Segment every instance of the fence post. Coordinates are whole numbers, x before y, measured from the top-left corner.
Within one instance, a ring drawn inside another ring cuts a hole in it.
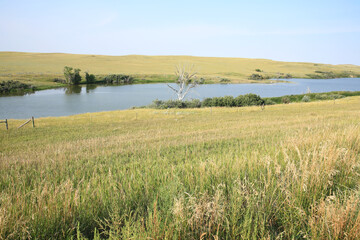
[[[30,122],[32,120],[30,119],[28,120],[24,123],[17,128],[19,129]]]
[[[34,117],[32,117],[32,120],[33,128],[35,128]]]
[[[5,119],[6,128],[8,131],[8,123],[7,119]]]

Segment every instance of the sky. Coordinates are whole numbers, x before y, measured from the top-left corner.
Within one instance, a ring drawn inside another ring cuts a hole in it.
[[[142,55],[182,55],[223,57],[263,58],[283,61],[329,63],[334,64],[353,64],[360,65],[360,0],[255,0],[249,1],[214,0],[200,1],[154,0],[150,1],[140,0],[101,0],[96,1],[88,0],[56,1],[42,0],[0,0],[0,51],[41,52],[54,52],[88,54],[119,55],[137,54]]]

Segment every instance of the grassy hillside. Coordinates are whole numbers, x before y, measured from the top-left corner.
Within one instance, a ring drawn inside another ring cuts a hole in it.
[[[250,75],[256,73],[266,76],[278,76],[279,73],[286,74],[290,74],[296,78],[306,77],[306,74],[316,74],[315,71],[340,73],[345,72],[352,74],[360,74],[360,66],[350,65],[337,65],[306,63],[282,62],[263,59],[229,58],[203,57],[181,56],[143,56],[139,55],[117,56],[91,55],[54,53],[32,53],[10,52],[0,52],[0,80],[16,80],[41,86],[55,86],[58,84],[51,81],[56,77],[63,77],[62,71],[64,66],[70,66],[82,69],[83,73],[86,71],[96,74],[122,73],[127,74],[136,75],[138,80],[144,82],[152,82],[167,81],[174,74],[175,66],[181,63],[194,64],[198,71],[200,76],[206,78],[208,82],[218,82],[224,78],[228,79],[233,82],[260,82],[255,80],[247,80]],[[256,72],[255,69],[259,69],[263,72]]]
[[[259,107],[170,110],[143,109],[86,114],[67,117],[36,119],[36,129],[29,126],[16,130],[23,121],[11,119],[9,132],[0,124],[0,238],[19,239],[31,238],[35,239],[66,238],[76,235],[81,238],[165,239],[276,239],[360,239],[360,124],[360,96],[332,101],[267,106],[263,112]]]

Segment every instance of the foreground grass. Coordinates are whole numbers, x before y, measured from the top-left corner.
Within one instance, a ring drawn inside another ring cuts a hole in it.
[[[347,72],[354,76],[360,73],[360,67],[353,65],[338,65],[307,63],[284,62],[261,59],[231,58],[203,57],[181,56],[143,56],[139,55],[117,56],[93,55],[50,53],[32,53],[10,52],[0,52],[0,81],[15,80],[25,83],[34,85],[39,89],[61,86],[61,84],[53,82],[53,78],[63,78],[63,70],[64,66],[71,66],[82,70],[82,75],[86,71],[96,75],[104,75],[117,73],[133,75],[136,83],[163,82],[173,81],[175,66],[182,63],[193,64],[196,66],[199,76],[204,78],[207,83],[218,83],[223,81],[235,83],[258,83],[271,82],[271,80],[248,80],[249,76],[253,74],[259,74],[273,77],[282,74],[290,74],[296,78],[310,77],[306,74],[316,74],[316,72],[332,72],[336,74]],[[256,69],[260,69],[262,72],[257,72]]]
[[[259,107],[170,110],[145,109],[86,114],[67,117],[37,119],[35,130],[29,126],[16,130],[22,121],[10,120],[10,131],[1,130],[0,138],[0,238],[19,239],[81,238],[166,239],[300,239],[359,239],[360,235],[360,154],[360,110],[360,96],[331,101],[268,106],[263,112]]]

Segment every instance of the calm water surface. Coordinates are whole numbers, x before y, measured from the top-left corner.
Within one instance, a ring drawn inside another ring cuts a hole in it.
[[[82,87],[76,86],[70,89],[65,88],[39,91],[33,94],[22,96],[0,97],[0,119],[22,119],[32,117],[65,116],[82,113],[126,109],[136,106],[141,106],[150,104],[155,99],[165,100],[170,99],[176,99],[174,92],[164,84],[139,84],[135,85],[111,86],[92,86]],[[207,97],[223,96],[228,95],[236,96],[248,93],[254,93],[264,97],[270,97],[305,93],[308,87],[313,92],[346,91],[360,91],[360,78],[354,78],[352,79],[291,79],[292,83],[258,84],[219,84],[199,85],[188,95],[187,99],[191,99],[196,98],[201,100]]]

